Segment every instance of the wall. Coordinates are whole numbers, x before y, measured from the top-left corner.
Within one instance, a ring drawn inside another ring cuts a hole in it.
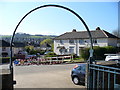
[[[60,40],[54,40],[54,52],[59,55],[62,53],[59,52],[59,48],[56,47],[60,46],[64,46],[67,50],[68,53],[65,54],[68,54],[69,53],[69,49],[70,47],[74,47],[74,54],[77,54],[79,57],[80,48],[89,47],[90,47],[90,40],[88,39],[83,39],[83,43],[80,43],[79,40],[81,39],[77,39],[73,41],[75,42],[72,44],[69,43],[69,40],[62,40],[62,44],[61,45]],[[110,45],[114,46],[118,44],[117,43],[116,39],[100,38],[98,40],[97,38],[97,43],[93,43],[93,46],[98,46],[102,47]]]

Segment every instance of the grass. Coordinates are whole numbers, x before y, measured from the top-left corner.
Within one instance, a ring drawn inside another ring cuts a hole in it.
[[[69,63],[76,63],[85,62],[84,59],[80,58],[82,59],[79,59],[75,60],[77,59],[70,60],[72,59],[68,59],[64,60],[64,62]]]

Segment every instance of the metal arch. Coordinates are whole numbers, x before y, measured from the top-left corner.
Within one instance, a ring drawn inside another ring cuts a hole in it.
[[[77,13],[70,9],[66,7],[59,5],[50,4],[41,6],[35,8],[30,11],[24,16],[22,18],[17,25],[14,31],[11,39],[10,48],[11,53],[10,62],[10,69],[12,74],[13,74],[13,70],[12,57],[12,45],[15,34],[15,33],[17,30],[17,29],[23,20],[31,13],[36,10],[41,9],[39,8],[52,7],[56,7],[61,8],[67,10],[76,16],[77,16],[77,17],[83,24],[88,32],[88,34],[90,39],[91,45],[90,52],[89,63],[93,62],[91,60],[91,59],[93,56],[93,47],[92,36],[88,27],[85,22]]]

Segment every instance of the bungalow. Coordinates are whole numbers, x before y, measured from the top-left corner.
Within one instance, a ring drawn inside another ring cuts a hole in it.
[[[78,57],[79,55],[79,51],[80,53],[81,48],[90,47],[90,43],[89,36],[87,31],[76,31],[74,28],[72,32],[67,32],[55,38],[54,39],[54,52],[59,55],[70,54],[77,54]],[[118,40],[119,38],[112,34],[104,30],[102,30],[98,27],[97,26],[96,30],[92,30],[91,32],[93,40],[93,46],[98,46],[102,47],[107,46],[117,46]]]

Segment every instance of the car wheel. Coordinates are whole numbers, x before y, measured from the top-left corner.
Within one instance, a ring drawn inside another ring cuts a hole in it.
[[[73,78],[73,82],[75,85],[79,85],[80,83],[80,79],[76,76],[74,77]]]

